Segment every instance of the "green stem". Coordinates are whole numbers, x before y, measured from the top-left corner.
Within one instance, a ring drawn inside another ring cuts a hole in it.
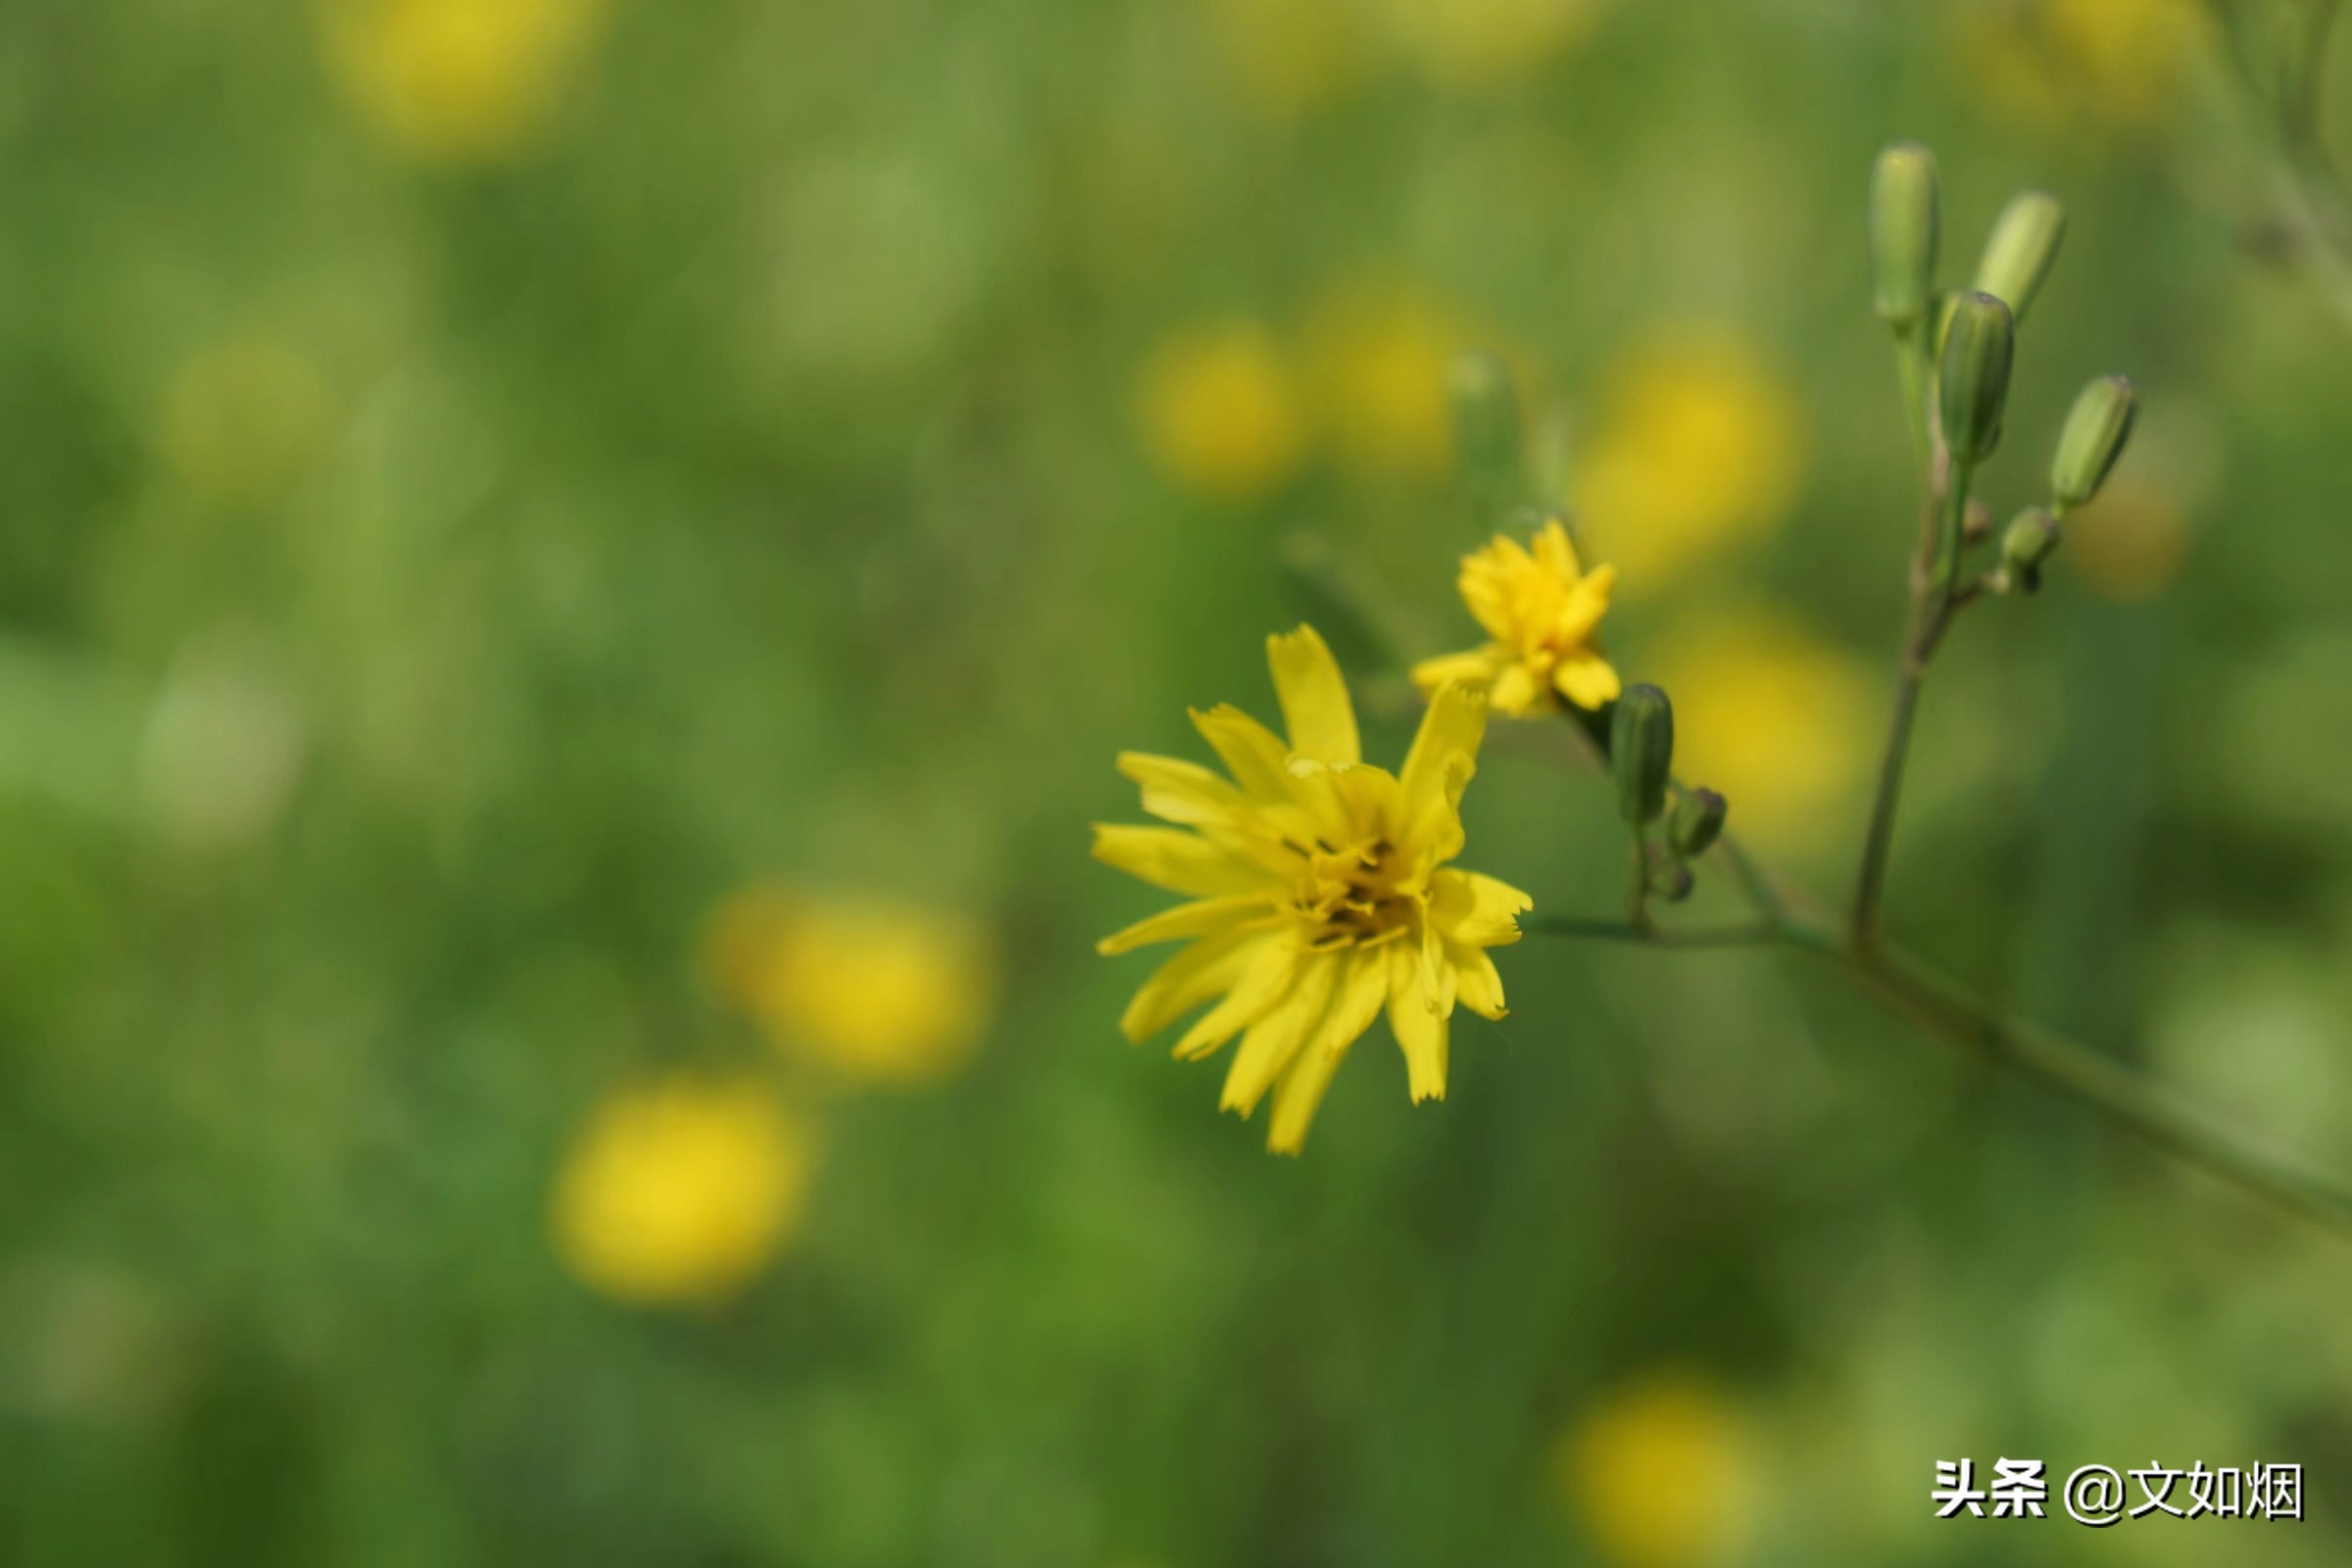
[[[1937,306],[1932,299],[1928,313],[1921,319],[1897,330],[1895,337],[1896,361],[1908,430],[1923,484],[1933,456],[1932,430],[1926,397],[1928,354],[1925,345],[1932,336]]]

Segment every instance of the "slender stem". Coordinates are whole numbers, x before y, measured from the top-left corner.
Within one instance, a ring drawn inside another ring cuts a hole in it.
[[[1895,347],[1898,376],[1903,397],[1906,421],[1919,470],[1924,480],[1933,457],[1933,438],[1926,399],[1927,366],[1926,342],[1933,336],[1937,305],[1932,299],[1929,312],[1919,320],[1896,330]]]

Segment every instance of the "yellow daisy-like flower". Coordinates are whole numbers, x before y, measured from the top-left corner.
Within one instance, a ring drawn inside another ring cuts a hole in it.
[[[1451,1014],[1457,1003],[1490,1019],[1504,1015],[1501,980],[1485,950],[1518,940],[1516,916],[1533,906],[1525,894],[1495,879],[1446,867],[1464,844],[1458,807],[1483,738],[1488,702],[1479,690],[1457,685],[1437,692],[1399,773],[1362,763],[1354,710],[1335,661],[1318,633],[1304,626],[1267,641],[1288,742],[1231,705],[1191,715],[1232,777],[1189,761],[1131,753],[1120,755],[1119,770],[1142,787],[1143,808],[1174,826],[1097,825],[1094,855],[1105,863],[1192,900],[1102,940],[1098,951],[1110,956],[1160,942],[1188,941],[1139,991],[1120,1021],[1128,1040],[1140,1043],[1214,998],[1173,1048],[1177,1058],[1201,1059],[1241,1035],[1221,1103],[1248,1116],[1270,1089],[1275,1095],[1269,1149],[1297,1153],[1341,1060],[1384,1006],[1406,1062],[1413,1101],[1445,1096]]]
[[[1503,535],[1464,559],[1458,584],[1463,600],[1494,640],[1480,648],[1424,661],[1413,669],[1413,680],[1426,692],[1458,682],[1484,690],[1494,710],[1514,716],[1556,707],[1561,698],[1584,709],[1596,709],[1620,695],[1620,678],[1601,651],[1597,634],[1618,573],[1606,564],[1585,573],[1562,522],[1552,518],[1532,538],[1532,550]]]

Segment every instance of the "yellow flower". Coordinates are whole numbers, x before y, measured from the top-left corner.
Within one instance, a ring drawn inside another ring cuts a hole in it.
[[[1494,710],[1514,716],[1556,708],[1561,697],[1585,709],[1596,709],[1620,695],[1620,677],[1601,652],[1598,635],[1617,570],[1607,564],[1585,573],[1562,522],[1549,519],[1532,540],[1533,551],[1502,535],[1465,558],[1457,584],[1465,603],[1494,640],[1478,649],[1424,661],[1413,669],[1413,680],[1426,692],[1458,681],[1486,691]]]
[[[1186,489],[1219,502],[1250,500],[1272,492],[1296,473],[1306,449],[1305,423],[1291,368],[1271,335],[1255,321],[1234,320],[1194,328],[1166,342],[1145,365],[1139,383],[1139,414],[1148,449],[1161,474]]]
[[[620,1092],[600,1107],[577,1135],[560,1171],[551,1205],[551,1234],[560,1258],[580,1281],[620,1300],[650,1304],[710,1300],[735,1292],[768,1261],[801,1222],[812,1160],[810,1137],[758,1083],[676,1077]]]
[[[1740,1418],[1723,1395],[1707,1382],[1689,1375],[1660,1374],[1619,1391],[1589,1411],[1565,1434],[1554,1456],[1556,1478],[1606,1560],[1627,1568],[1696,1568],[1734,1556],[1752,1533],[1752,1456]]]
[[[1098,951],[1110,956],[1159,942],[1189,943],[1142,987],[1120,1021],[1127,1039],[1139,1044],[1200,1004],[1218,999],[1177,1041],[1177,1058],[1202,1059],[1241,1034],[1221,1103],[1248,1116],[1270,1089],[1276,1094],[1268,1148],[1296,1153],[1345,1054],[1384,1007],[1407,1064],[1411,1099],[1444,1098],[1455,1003],[1491,1019],[1504,1015],[1502,985],[1486,949],[1517,941],[1516,915],[1532,906],[1526,895],[1494,879],[1446,867],[1464,843],[1458,808],[1486,727],[1486,698],[1471,687],[1446,686],[1433,699],[1399,774],[1362,763],[1353,710],[1339,669],[1321,637],[1306,626],[1267,641],[1288,742],[1230,705],[1191,715],[1232,778],[1188,761],[1131,753],[1120,755],[1119,770],[1142,787],[1143,809],[1176,826],[1097,825],[1094,855],[1105,863],[1192,900],[1102,940]]]
[[[1883,700],[1877,680],[1849,655],[1785,614],[1753,609],[1712,613],[1685,633],[1666,638],[1658,678],[1676,704],[1677,765],[1684,777],[1725,794],[1743,834],[1795,850],[1811,847],[1838,823],[1838,808],[1863,776],[1876,743]]]
[[[1634,348],[1614,368],[1597,433],[1575,480],[1580,508],[1614,559],[1644,588],[1660,584],[1690,564],[1719,555],[1725,547],[1768,530],[1785,516],[1796,498],[1807,461],[1802,415],[1789,389],[1757,350],[1740,337],[1683,329]]]
[[[331,0],[326,15],[326,40],[332,64],[361,112],[384,137],[408,155],[434,162],[487,162],[510,157],[527,147],[553,118],[577,63],[602,24],[605,0]]]
[[[1451,458],[1452,432],[1446,381],[1455,353],[1474,336],[1441,303],[1410,289],[1350,284],[1337,289],[1317,306],[1306,337],[1319,418],[1337,457],[1351,468],[1378,476],[1427,477],[1444,471]]]
[[[989,1021],[997,987],[995,949],[984,927],[957,913],[869,897],[804,895],[773,887],[753,887],[727,900],[712,918],[706,940],[707,964],[718,990],[762,1025],[777,1043],[851,1077],[897,1084],[929,1083],[951,1075],[967,1061]]]

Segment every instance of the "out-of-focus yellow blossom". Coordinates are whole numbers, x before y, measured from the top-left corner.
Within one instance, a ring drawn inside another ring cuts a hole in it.
[[[173,377],[167,395],[161,433],[162,452],[172,471],[188,487],[212,499],[248,505],[274,498],[326,438],[333,416],[332,396],[315,365],[288,345],[262,336],[227,341],[193,356]]]
[[[1267,641],[1288,742],[1230,705],[1191,715],[1232,778],[1188,761],[1126,752],[1118,768],[1141,786],[1144,810],[1176,826],[1097,825],[1094,855],[1107,864],[1191,900],[1101,941],[1106,956],[1168,941],[1188,944],[1139,990],[1120,1022],[1127,1039],[1138,1044],[1214,999],[1174,1047],[1179,1059],[1202,1059],[1241,1035],[1221,1103],[1248,1116],[1270,1089],[1275,1094],[1268,1148],[1296,1153],[1346,1053],[1384,1008],[1407,1063],[1411,1099],[1444,1098],[1455,1003],[1492,1019],[1504,1014],[1501,981],[1486,949],[1514,942],[1528,896],[1495,879],[1447,867],[1464,844],[1458,807],[1482,742],[1488,707],[1483,693],[1456,684],[1436,694],[1399,774],[1362,763],[1353,709],[1338,666],[1319,635],[1306,626]]]
[[[1493,640],[1481,648],[1423,661],[1411,673],[1425,693],[1456,681],[1485,690],[1494,710],[1513,715],[1557,709],[1560,699],[1593,710],[1619,696],[1620,678],[1601,651],[1598,633],[1617,571],[1607,564],[1585,573],[1562,522],[1548,519],[1526,548],[1504,535],[1464,558],[1457,585],[1468,608]]]
[[[552,1240],[563,1262],[580,1281],[617,1299],[646,1304],[696,1302],[723,1298],[737,1290],[770,1260],[801,1223],[812,1163],[811,1135],[758,1082],[674,1077],[625,1091],[605,1102],[577,1134],[559,1174],[551,1207]]]
[[[2107,599],[2127,603],[2145,601],[2163,592],[2178,576],[2190,547],[2186,516],[2167,492],[2120,477],[2107,485],[2093,503],[2065,519],[2063,543],[2051,565],[2061,573],[2071,570],[2094,592]]]
[[[1543,70],[1560,54],[1582,42],[1594,28],[1608,8],[1603,0],[1385,0],[1390,28],[1399,51],[1441,85],[1468,91],[1516,82]]]
[[[1785,517],[1798,495],[1809,456],[1804,415],[1791,389],[1758,348],[1731,333],[1680,328],[1645,341],[1625,353],[1612,368],[1595,436],[1572,479],[1585,516],[1611,559],[1646,588],[1771,528]]]
[[[1759,609],[1709,615],[1682,634],[1665,639],[1657,679],[1675,701],[1677,771],[1727,796],[1743,832],[1755,840],[1800,850],[1832,838],[1842,821],[1837,808],[1868,768],[1877,740],[1883,695],[1876,679],[1856,659],[1786,615]]]
[[[1381,41],[1371,14],[1372,0],[1213,0],[1211,18],[1217,45],[1250,104],[1279,121],[1295,119],[1326,105],[1362,83],[1378,66]]]
[[[345,88],[368,122],[400,151],[423,161],[461,163],[499,161],[526,149],[547,127],[604,24],[605,0],[326,0],[325,32],[329,58]]]
[[[1729,1560],[1745,1545],[1753,1532],[1754,1459],[1740,1414],[1723,1393],[1706,1380],[1688,1374],[1658,1374],[1614,1393],[1583,1414],[1563,1437],[1554,1454],[1556,1480],[1605,1559],[1621,1568],[1697,1568]]]
[[[895,1084],[926,1084],[951,1075],[966,1062],[988,1024],[997,992],[998,958],[986,928],[959,913],[871,897],[806,894],[765,886],[750,888],[721,904],[708,932],[707,957],[712,978],[721,993],[760,1023],[781,1048],[805,1054],[849,1077]]]
[[[1454,355],[1474,336],[1451,313],[1425,295],[1401,289],[1347,285],[1326,298],[1316,309],[1307,337],[1318,419],[1341,463],[1376,476],[1431,476],[1445,471],[1451,460],[1452,430],[1447,381]]]
[[[2131,133],[2159,128],[2177,116],[2192,68],[2204,45],[2202,18],[2193,0],[2030,0],[2024,5],[1955,7],[1947,14],[1957,46],[1949,52],[1974,93],[1997,115],[2026,128],[2047,134],[2085,124]]]
[[[1145,363],[1138,388],[1139,414],[1149,452],[1164,477],[1197,494],[1223,501],[1259,499],[1295,475],[1307,448],[1307,429],[1296,377],[1281,347],[1262,325],[1245,318],[1190,328],[1167,341]]]

